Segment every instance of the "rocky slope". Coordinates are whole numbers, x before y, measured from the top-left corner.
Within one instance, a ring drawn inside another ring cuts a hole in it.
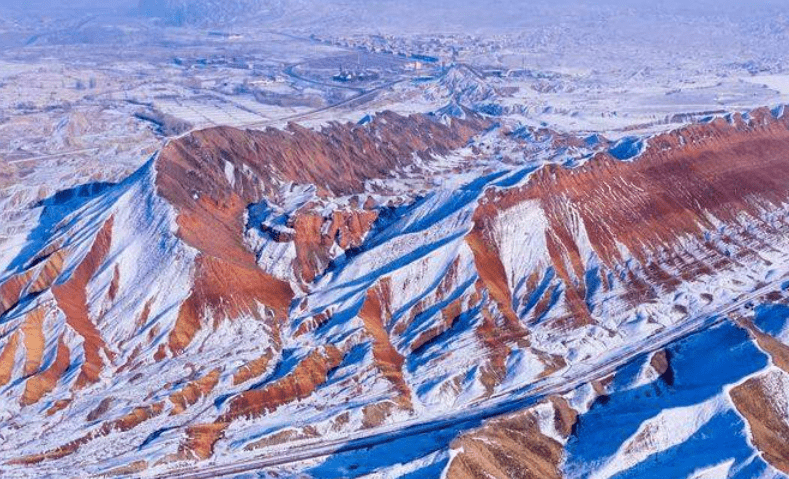
[[[789,426],[789,352],[784,291],[789,270],[789,115],[761,108],[746,115],[735,114],[646,139],[633,157],[605,140],[592,144],[559,133],[511,128],[463,109],[456,116],[379,114],[367,125],[334,124],[317,131],[290,124],[286,130],[246,131],[218,128],[195,132],[168,144],[140,170],[119,184],[90,184],[42,200],[37,224],[22,249],[0,275],[0,472],[9,475],[182,475],[195,468],[219,474],[225,465],[364,440],[368,445],[321,453],[275,466],[273,472],[311,477],[681,477],[782,477],[788,473],[786,443]]]

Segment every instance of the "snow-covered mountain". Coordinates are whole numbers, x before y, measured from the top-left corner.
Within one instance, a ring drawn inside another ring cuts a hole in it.
[[[784,293],[789,279],[789,117],[779,109],[731,115],[645,139],[637,156],[621,160],[608,151],[609,144],[546,131],[514,130],[457,105],[455,116],[378,114],[365,124],[333,124],[317,131],[292,124],[284,130],[246,131],[223,127],[197,131],[171,141],[138,171],[118,184],[90,184],[53,195],[38,204],[38,224],[0,274],[0,466],[3,476],[85,475],[207,477],[261,470],[287,477],[785,477],[789,472],[789,314]],[[523,151],[521,164],[503,161],[492,146]]]

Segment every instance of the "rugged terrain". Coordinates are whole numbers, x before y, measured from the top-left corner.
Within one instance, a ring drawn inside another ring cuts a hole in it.
[[[285,129],[245,130],[223,127],[196,130],[170,141],[137,171],[118,183],[90,183],[50,195],[37,204],[37,224],[0,276],[0,469],[4,476],[171,475],[259,472],[299,477],[644,477],[783,477],[789,473],[789,307],[784,305],[789,277],[789,115],[781,108],[718,116],[665,133],[615,142],[508,124],[456,105],[433,114],[378,113],[359,123],[333,123],[315,130],[290,123]]]

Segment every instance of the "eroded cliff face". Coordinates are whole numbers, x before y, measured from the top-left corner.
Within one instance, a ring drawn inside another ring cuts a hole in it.
[[[470,139],[492,125],[492,121],[470,114],[464,118],[455,118],[447,125],[425,115],[403,116],[390,112],[376,114],[373,121],[366,125],[334,124],[315,131],[292,123],[284,130],[247,131],[224,127],[198,131],[168,144],[158,158],[159,183],[162,193],[176,204],[186,206],[193,194],[208,195],[217,202],[233,191],[250,203],[278,190],[278,183],[315,184],[323,195],[339,196],[365,191],[365,181],[377,178],[388,178],[414,163],[414,156],[444,155],[467,144]]]
[[[0,425],[11,467],[25,466],[37,474],[62,467],[93,472],[163,470],[195,461],[248,458],[286,446],[308,446],[480,407],[523,395],[529,385],[553,381],[574,386],[457,436],[434,460],[447,460],[447,477],[477,477],[483,470],[495,477],[555,477],[583,475],[609,460],[637,467],[664,423],[643,416],[652,429],[622,438],[620,450],[590,452],[581,446],[601,412],[649,384],[671,399],[675,381],[695,391],[680,349],[651,354],[635,381],[617,367],[593,381],[594,371],[661,337],[726,309],[756,291],[782,302],[781,280],[789,274],[789,117],[759,109],[649,138],[642,154],[625,161],[613,157],[603,141],[574,166],[491,160],[490,142],[528,153],[536,146],[472,113],[443,122],[428,116],[381,113],[369,125],[332,125],[316,131],[290,124],[286,130],[245,131],[221,127],[197,132],[171,142],[141,170],[122,183],[44,204],[41,227],[10,270],[0,275]],[[673,407],[732,401],[729,409],[715,403],[716,414],[735,409],[748,421],[751,443],[770,467],[785,470],[776,424],[786,420],[780,402],[764,406],[779,373],[764,371],[727,392],[679,396],[651,412],[658,416]],[[740,318],[733,326],[743,343],[766,351],[781,368],[785,340]],[[580,152],[581,140],[542,130],[541,148]],[[578,399],[574,373],[588,369],[591,402]],[[28,440],[39,429],[53,432],[40,442]],[[721,391],[748,375],[721,381]]]

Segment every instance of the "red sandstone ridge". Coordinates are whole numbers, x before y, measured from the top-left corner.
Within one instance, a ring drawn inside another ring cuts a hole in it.
[[[422,157],[445,154],[464,145],[476,134],[491,125],[489,121],[469,114],[466,119],[454,119],[449,127],[423,115],[401,116],[391,112],[383,112],[367,125],[333,124],[320,130],[311,130],[289,123],[287,130],[244,131],[227,127],[219,127],[195,132],[168,144],[159,154],[156,164],[158,192],[178,209],[179,236],[205,254],[246,267],[253,260],[243,243],[243,211],[249,205],[274,196],[281,184],[315,184],[322,195],[363,193],[366,180],[391,177],[398,169],[411,165],[415,154]],[[296,240],[301,265],[295,269],[307,283],[325,266],[329,245],[315,233],[315,218],[295,218]],[[361,212],[347,217],[335,217],[330,232],[342,236],[339,243],[344,248],[358,245],[358,237],[368,229],[375,217],[375,212]]]
[[[254,314],[254,303],[259,302],[271,308],[281,322],[294,293],[285,281],[262,272],[256,263],[254,255],[245,247],[243,239],[245,208],[275,193],[278,184],[285,182],[316,184],[325,194],[362,192],[365,180],[386,177],[412,162],[414,155],[444,154],[463,145],[490,123],[476,117],[453,121],[450,127],[419,114],[405,117],[386,111],[366,126],[335,124],[317,131],[290,124],[287,130],[245,131],[224,127],[202,130],[170,143],[160,152],[156,164],[158,190],[177,210],[178,236],[199,251],[194,293],[182,307],[175,330],[170,334],[170,349],[177,354],[185,348],[200,328],[202,310],[216,306],[222,298],[234,298],[228,315],[232,317],[242,310]],[[328,263],[327,255],[335,236],[340,236],[341,248],[359,245],[358,238],[368,230],[376,217],[375,213],[362,211],[348,216],[339,213],[334,216],[328,243],[320,236],[321,220],[307,216],[295,219],[296,243],[300,265],[293,265],[299,277],[309,283]]]
[[[198,131],[170,143],[158,155],[156,165],[158,190],[179,212],[180,236],[204,253],[246,265],[249,258],[242,244],[243,212],[248,205],[274,195],[282,183],[315,184],[325,194],[347,194],[364,191],[365,180],[389,177],[398,169],[411,164],[414,155],[444,154],[466,144],[471,137],[491,125],[488,121],[472,116],[464,120],[457,119],[447,126],[422,115],[402,116],[389,112],[376,115],[375,121],[363,126],[333,124],[318,131],[290,124],[287,130],[244,131],[227,127],[219,127]],[[359,228],[349,224],[351,231]]]
[[[465,155],[449,155],[491,125],[473,114],[444,125],[426,116],[383,113],[367,126],[335,124],[317,131],[291,125],[286,130],[244,131],[221,127],[196,132],[168,144],[141,174],[74,214],[74,225],[67,220],[26,265],[0,278],[0,400],[11,398],[12,413],[46,429],[40,441],[20,441],[15,464],[69,465],[107,460],[132,472],[202,460],[224,461],[222,454],[271,454],[270,445],[296,449],[330,434],[332,440],[427,417],[438,418],[527,391],[542,377],[595,368],[597,357],[632,345],[651,340],[651,331],[676,326],[719,298],[693,289],[695,303],[674,304],[693,282],[714,282],[719,290],[735,285],[735,294],[760,288],[762,278],[734,269],[777,270],[781,251],[789,251],[785,204],[789,198],[789,119],[759,109],[748,117],[736,116],[653,137],[640,157],[623,162],[603,152],[578,167],[547,165],[513,182],[502,181],[523,165],[504,163],[461,171],[463,188],[403,193],[434,155],[451,157],[446,172],[463,170]],[[455,451],[447,477],[561,477],[566,445],[590,409],[558,390],[550,400],[488,422],[445,443]],[[731,390],[731,399],[752,428],[753,444],[784,470],[780,403],[765,405],[775,378],[761,375]],[[784,344],[753,326],[748,330],[777,367],[786,369]],[[668,350],[654,355],[639,381],[665,381],[674,374]],[[591,392],[612,397],[620,385],[609,371],[604,378],[587,378]],[[277,203],[280,193],[309,186],[307,198],[290,208]],[[278,207],[275,221],[249,219],[255,206]],[[383,191],[382,185],[381,179],[400,181],[401,190]],[[577,139],[557,136],[556,143],[581,147]],[[283,259],[284,268],[267,268],[269,258]],[[18,423],[7,430],[28,434]],[[483,141],[499,141],[494,132]]]
[[[634,161],[624,162],[602,153],[576,169],[551,164],[537,171],[526,185],[520,188],[500,191],[489,190],[475,216],[475,226],[469,240],[481,262],[481,278],[492,286],[491,296],[506,306],[510,292],[503,286],[508,280],[495,258],[498,245],[497,219],[517,206],[531,203],[540,210],[545,222],[544,236],[547,257],[544,266],[552,266],[565,287],[566,321],[579,326],[592,321],[587,302],[586,264],[579,240],[588,237],[588,245],[607,271],[616,271],[632,255],[638,262],[638,270],[627,270],[627,299],[634,305],[653,300],[661,291],[671,291],[680,283],[734,264],[747,257],[759,260],[748,243],[758,240],[740,229],[736,219],[744,213],[756,219],[767,209],[780,207],[789,197],[789,116],[776,119],[766,108],[751,112],[747,120],[737,113],[730,121],[720,117],[710,123],[694,125],[649,139],[647,149]],[[739,252],[733,256],[711,244],[703,245],[705,258],[686,256],[678,249],[683,239],[691,238],[702,245],[705,241],[704,233],[715,230],[715,221],[727,223],[733,228],[722,240]],[[604,291],[611,288],[603,272],[597,275]],[[736,237],[739,232],[749,237]]]
[[[179,208],[193,204],[195,195],[208,196],[214,204],[225,203],[231,191],[249,203],[258,201],[266,194],[274,194],[281,183],[314,184],[325,194],[340,195],[363,192],[365,180],[391,177],[398,169],[410,165],[414,155],[424,156],[445,154],[464,145],[475,135],[491,126],[491,121],[469,114],[466,119],[453,119],[450,127],[424,115],[401,116],[392,112],[382,112],[366,125],[334,124],[315,131],[290,123],[286,130],[244,131],[227,127],[219,127],[198,131],[168,144],[159,155],[157,162],[160,192]],[[225,173],[226,161],[233,166],[232,175]]]

